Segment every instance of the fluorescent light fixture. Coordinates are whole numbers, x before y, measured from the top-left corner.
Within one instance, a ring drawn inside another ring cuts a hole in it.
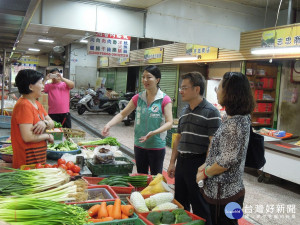
[[[190,56],[185,56],[181,57],[177,57],[173,58],[173,61],[193,61],[198,59],[198,57]]]
[[[120,2],[122,0],[109,0],[112,2]]]
[[[55,40],[45,39],[38,39],[39,42],[49,43],[53,43],[54,41]]]
[[[88,40],[83,39],[79,41],[82,43],[88,43]]]
[[[296,46],[294,47],[273,47],[259,48],[255,48],[251,49],[251,54],[258,55],[263,55],[280,54],[300,54],[300,46]]]
[[[39,52],[40,50],[41,49],[29,48],[27,49],[30,51],[34,51]]]

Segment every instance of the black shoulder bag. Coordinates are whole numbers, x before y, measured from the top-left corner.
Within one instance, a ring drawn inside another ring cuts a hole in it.
[[[259,169],[263,167],[265,165],[266,161],[264,154],[265,153],[264,144],[264,138],[263,136],[256,133],[252,131],[252,126],[250,126],[250,134],[249,141],[246,158],[245,165],[247,167],[253,168],[255,169]]]

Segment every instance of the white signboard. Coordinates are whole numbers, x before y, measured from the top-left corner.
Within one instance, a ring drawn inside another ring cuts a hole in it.
[[[130,46],[130,42],[131,38],[130,36],[113,34],[101,33],[97,33],[96,36],[90,37],[89,40],[87,47],[88,54],[103,56],[111,57],[124,58],[129,58]]]

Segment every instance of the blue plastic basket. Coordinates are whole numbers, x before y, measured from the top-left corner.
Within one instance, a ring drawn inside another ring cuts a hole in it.
[[[11,116],[6,116],[0,115],[0,128],[5,128],[10,129],[11,127]]]
[[[79,146],[77,150],[69,151],[55,151],[47,149],[47,159],[50,159],[57,160],[61,158],[63,154],[68,153],[74,155],[81,153],[81,149]]]

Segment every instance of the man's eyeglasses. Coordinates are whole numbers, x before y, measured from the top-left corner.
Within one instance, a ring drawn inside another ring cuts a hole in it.
[[[178,89],[180,91],[178,92],[185,91],[189,88],[190,88],[192,87],[188,87],[184,86]]]

